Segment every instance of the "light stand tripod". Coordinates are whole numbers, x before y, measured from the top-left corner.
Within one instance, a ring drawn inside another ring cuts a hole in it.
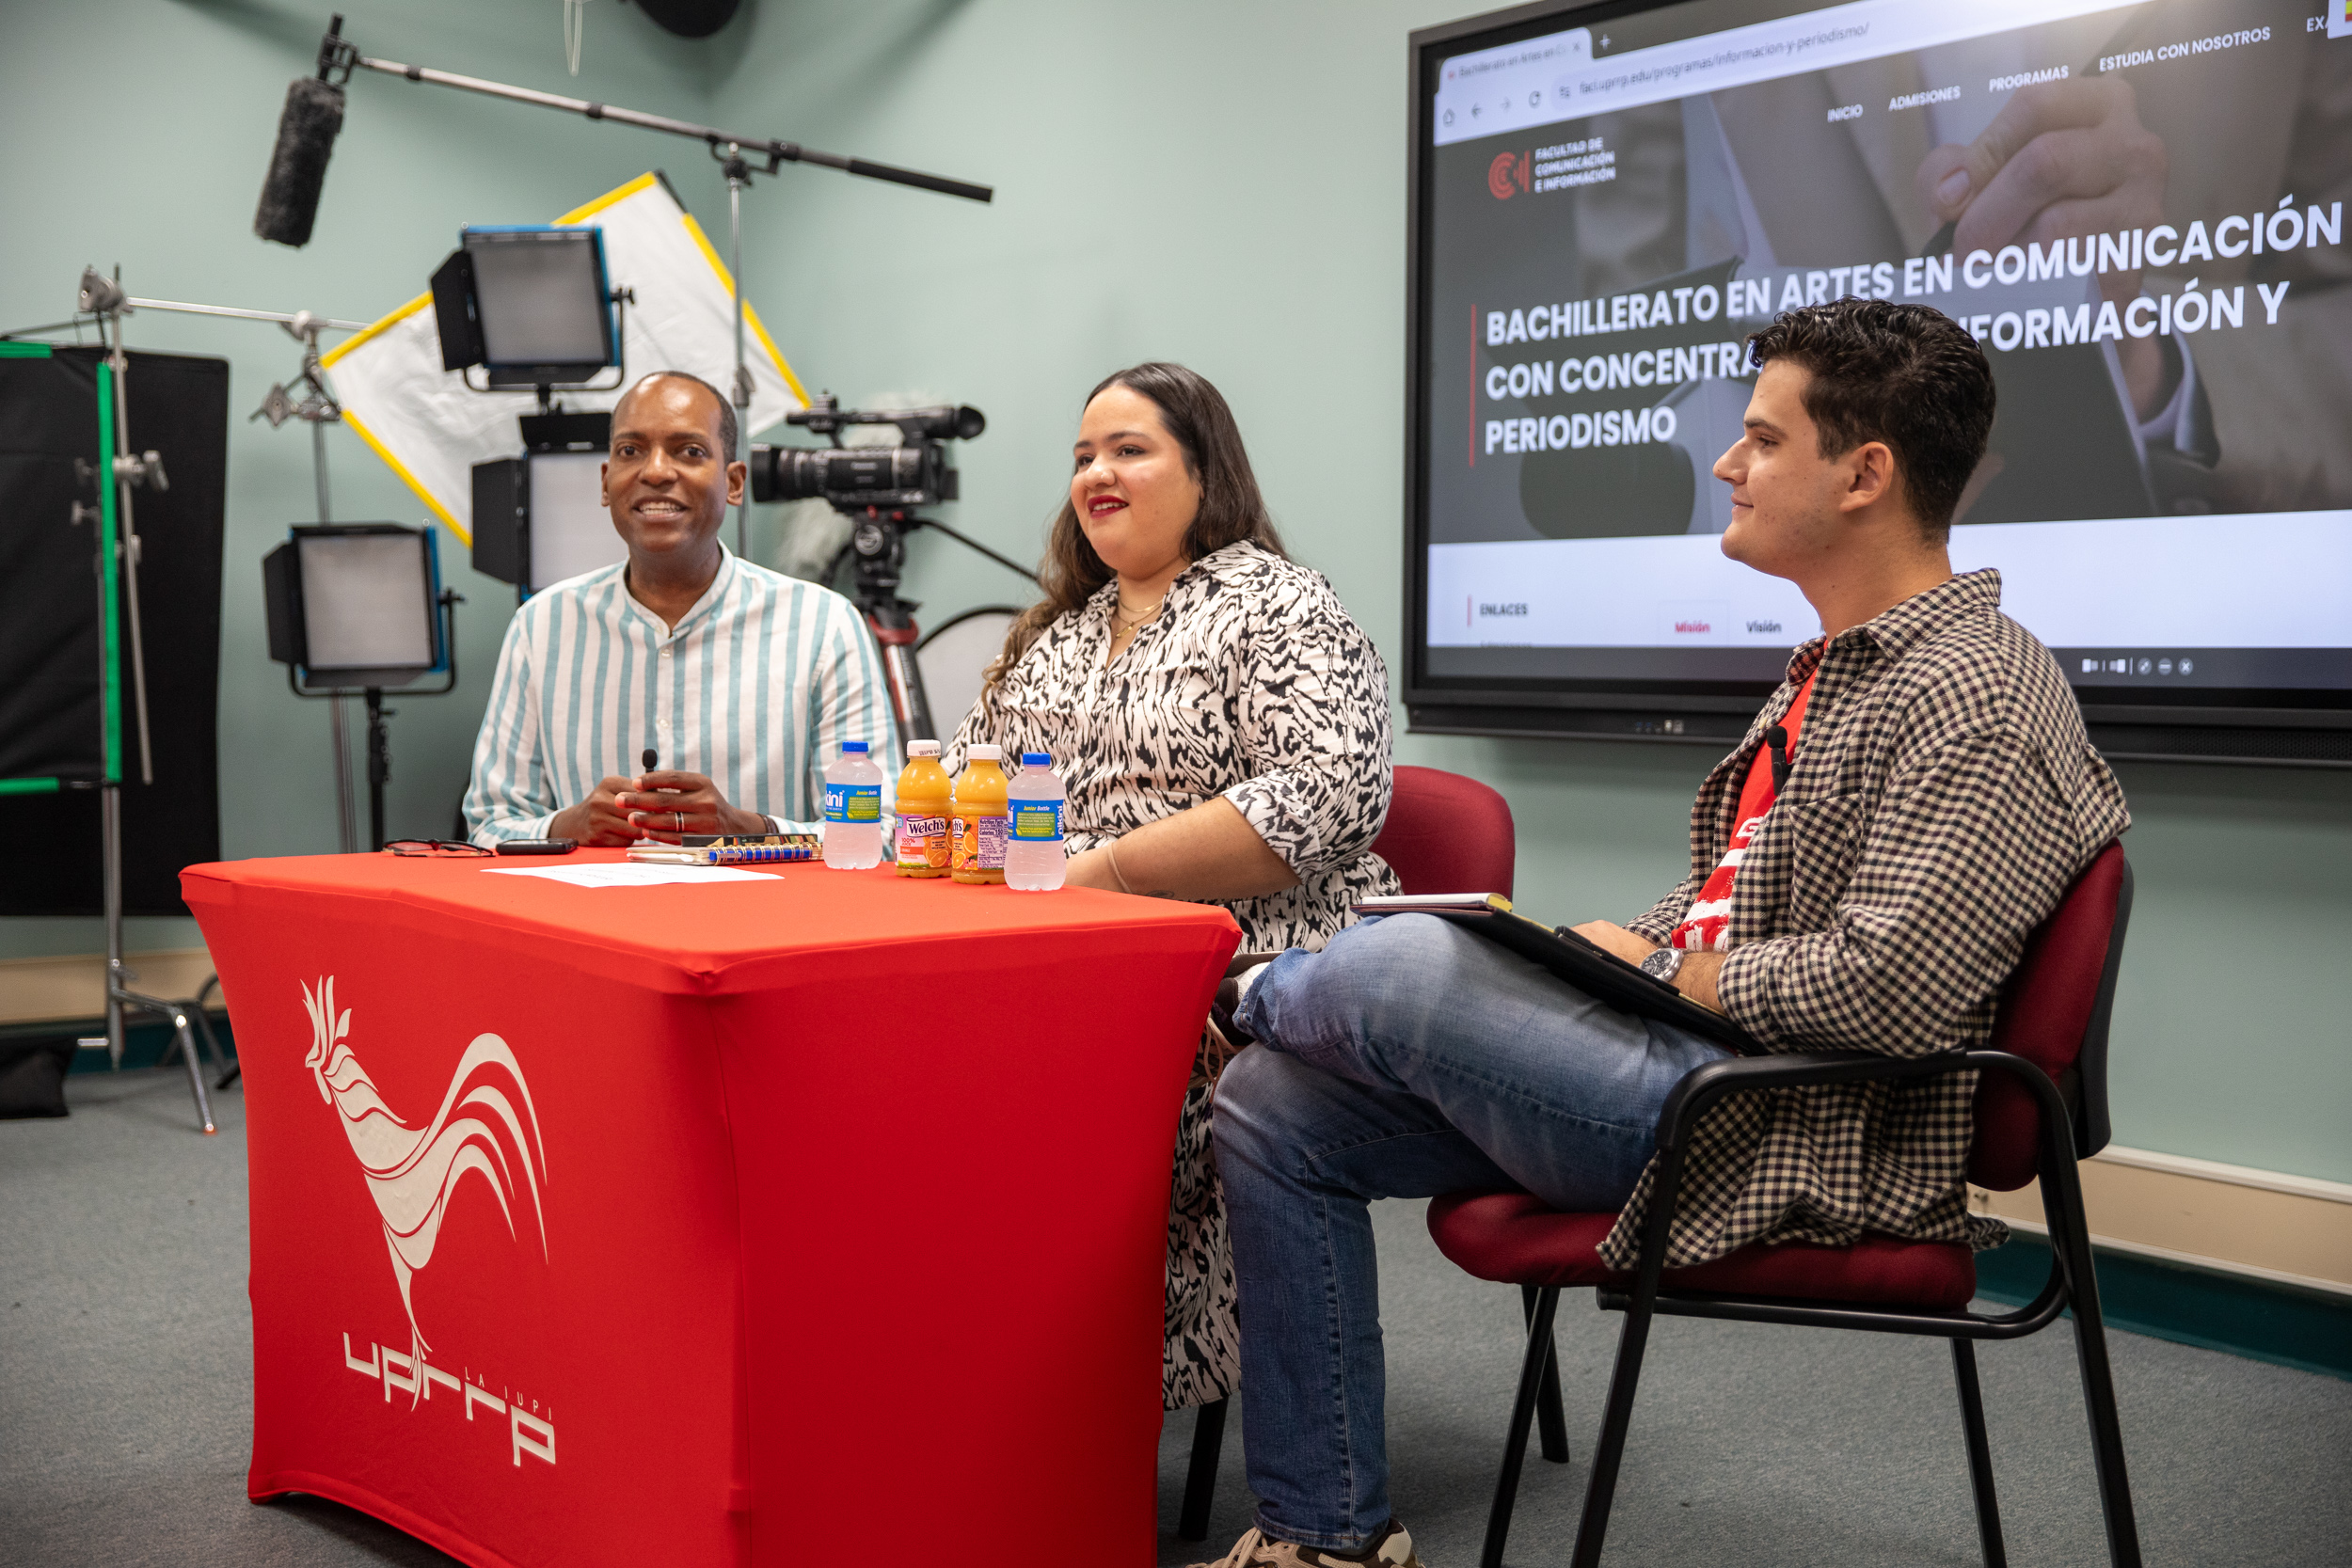
[[[128,1011],[138,1010],[171,1020],[175,1048],[183,1057],[202,1132],[215,1132],[198,1053],[199,1037],[226,1085],[237,1075],[226,1062],[199,1001],[160,999],[130,989],[136,975],[124,962],[119,689],[115,673],[119,647],[116,582],[122,584],[142,784],[153,784],[138,583],[141,550],[135,523],[134,492],[143,487],[164,492],[169,483],[159,451],[133,452],[128,425],[127,356],[122,318],[139,309],[278,323],[307,345],[301,381],[310,393],[298,406],[277,386],[261,412],[276,426],[291,416],[313,422],[316,476],[322,518],[327,508],[323,424],[342,417],[317,374],[317,335],[321,329],[362,330],[365,323],[129,296],[114,278],[87,267],[80,279],[75,318],[7,335],[28,337],[79,326],[85,318],[94,318],[104,354],[100,401],[101,447],[108,451],[108,472],[76,463],[98,486],[97,506],[74,505],[73,523],[95,522],[102,643],[103,767],[101,781],[102,888],[106,938],[105,1034],[79,1043],[104,1046],[114,1068],[122,1064]],[[199,999],[217,983],[215,975],[198,992]],[[339,745],[339,771],[345,762]]]
[[[119,657],[116,567],[119,564],[130,625],[130,646],[143,784],[152,784],[137,578],[140,549],[134,521],[133,492],[143,485],[162,491],[169,484],[158,451],[132,455],[128,433],[127,362],[120,319],[127,302],[119,283],[86,270],[80,293],[80,310],[97,315],[105,354],[100,402],[101,448],[108,452],[108,470],[97,478],[99,573],[104,766],[100,782],[103,915],[107,932],[105,1043],[111,1065],[119,1069],[124,1049],[125,1009],[134,1007],[169,1017],[185,1066],[202,1133],[215,1133],[191,1017],[201,1010],[133,991],[122,951],[122,834],[120,812],[119,699],[115,681],[115,661]],[[219,1056],[207,1024],[203,1037]],[[75,502],[75,522],[83,521],[83,508]]]
[[[748,187],[753,172],[738,142],[728,141],[723,149],[713,144],[711,153],[721,161],[729,190],[730,233],[730,292],[733,299],[735,368],[731,396],[736,411],[736,450],[729,453],[729,462],[745,460],[749,436],[749,412],[755,387],[747,364],[745,294],[742,268],[742,192]],[[748,513],[751,499],[748,484],[736,508],[736,554],[748,558]],[[773,176],[781,165],[771,148],[763,172]]]
[[[370,850],[380,851],[385,847],[385,788],[389,779],[389,732],[385,721],[398,713],[383,705],[387,689],[374,686],[357,689],[338,688],[312,691],[302,685],[300,669],[289,663],[287,673],[289,689],[298,698],[339,702],[354,694],[363,697],[365,707]],[[436,601],[442,623],[442,637],[448,663],[444,681],[438,688],[400,688],[388,693],[394,696],[438,696],[453,692],[459,678],[454,608],[466,600],[453,590],[443,588]]]
[[[310,424],[319,523],[332,522],[326,447],[326,426],[342,420],[342,407],[323,380],[317,336],[323,327],[360,330],[361,324],[335,322],[302,311],[289,317],[261,312],[234,312],[250,318],[274,319],[305,346],[302,364],[294,383],[273,385],[260,408],[247,420],[266,419],[275,430],[290,420],[298,420]],[[356,808],[344,698],[339,693],[332,697],[328,712],[335,768],[340,851],[346,854],[358,851]],[[192,308],[209,312],[216,308]],[[298,403],[292,393],[302,393]]]

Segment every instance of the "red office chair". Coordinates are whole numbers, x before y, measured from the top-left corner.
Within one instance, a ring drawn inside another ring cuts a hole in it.
[[[1397,872],[1402,891],[1410,895],[1461,892],[1497,892],[1508,896],[1513,889],[1516,840],[1514,822],[1507,801],[1494,789],[1470,778],[1435,768],[1396,766],[1390,815],[1371,848]]]
[[[1941,1337],[1950,1339],[1983,1555],[1989,1568],[2006,1563],[1972,1342],[2015,1338],[2040,1330],[2072,1308],[2110,1557],[2117,1568],[2137,1568],[2140,1559],[2076,1164],[2109,1140],[2106,1075],[2109,1016],[2132,900],[2132,876],[2119,844],[2098,854],[2028,941],[2003,995],[1988,1048],[1910,1059],[1858,1053],[1789,1053],[1714,1061],[1685,1075],[1658,1118],[1659,1174],[1636,1271],[1609,1271],[1595,1251],[1616,1216],[1552,1212],[1528,1194],[1454,1194],[1432,1201],[1427,1224],[1441,1251],[1472,1275],[1537,1291],[1536,1307],[1481,1564],[1500,1568],[1539,1375],[1550,1363],[1550,1329],[1561,1288],[1594,1286],[1600,1307],[1627,1313],[1571,1564],[1597,1568],[1651,1318],[1665,1314]],[[1910,1081],[1978,1068],[1969,1180],[1993,1190],[2016,1190],[2039,1175],[2053,1254],[2052,1275],[2035,1300],[2020,1309],[1988,1317],[1968,1312],[1976,1271],[1966,1245],[1867,1236],[1851,1248],[1752,1244],[1706,1264],[1668,1271],[1661,1266],[1692,1131],[1717,1100],[1749,1090],[1864,1081]]]
[[[1464,776],[1432,768],[1394,767],[1391,802],[1386,821],[1371,848],[1395,870],[1404,893],[1487,892],[1512,893],[1516,847],[1515,826],[1507,801],[1491,787]],[[1177,1534],[1186,1541],[1205,1540],[1228,1402],[1221,1399],[1199,1408]],[[1547,1458],[1565,1463],[1568,1458],[1556,1367],[1546,1372],[1542,1449]],[[1523,1291],[1525,1310],[1534,1312],[1534,1289]]]

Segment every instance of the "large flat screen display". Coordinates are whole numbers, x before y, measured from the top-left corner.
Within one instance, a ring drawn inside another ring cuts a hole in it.
[[[1719,737],[1737,729],[1819,620],[1795,588],[1722,557],[1729,491],[1709,470],[1737,436],[1753,382],[1741,341],[1781,310],[1851,294],[1929,304],[1966,325],[1990,355],[2000,402],[1990,451],[1964,493],[1950,541],[1955,568],[1999,567],[2006,609],[2060,658],[2104,745],[2119,752],[2352,762],[2352,0],[2162,0],[2122,7],[2069,0],[1867,0],[1827,8],[1742,0],[1524,8],[1415,35],[1408,392],[1408,703],[1417,728]]]

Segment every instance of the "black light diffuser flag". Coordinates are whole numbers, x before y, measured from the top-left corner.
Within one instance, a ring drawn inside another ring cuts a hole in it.
[[[162,453],[170,489],[139,491],[136,503],[153,784],[140,784],[129,687],[127,607],[119,571],[101,591],[101,533],[119,527],[98,483],[113,442],[112,406],[100,396],[107,372],[95,349],[0,342],[0,788],[19,827],[0,865],[0,915],[93,915],[102,912],[98,783],[110,776],[123,779],[124,911],[135,915],[185,913],[177,890],[181,866],[219,858],[216,719],[229,371],[225,360],[135,352],[129,356],[130,435],[136,450]]]

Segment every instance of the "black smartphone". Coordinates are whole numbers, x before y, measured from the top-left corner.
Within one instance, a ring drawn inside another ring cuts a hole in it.
[[[499,855],[558,855],[571,853],[577,847],[577,841],[565,838],[502,841],[495,847]]]

